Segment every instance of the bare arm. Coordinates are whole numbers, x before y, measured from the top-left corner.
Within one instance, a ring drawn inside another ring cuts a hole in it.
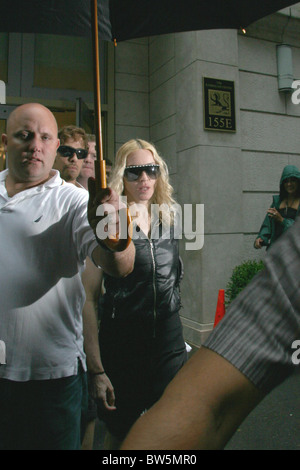
[[[86,264],[86,268],[82,276],[83,285],[85,289],[86,299],[83,309],[83,321],[84,345],[87,358],[87,364],[89,371],[94,372],[102,371],[103,369],[100,357],[100,353],[98,341],[98,328],[97,307],[98,299],[100,294],[102,277],[102,271],[93,264],[91,260],[87,257]]]
[[[137,421],[129,433],[122,446],[122,450],[137,449],[189,450],[198,449],[220,449],[224,447],[239,425],[253,408],[259,403],[263,396],[242,373],[220,356],[207,348],[202,347],[187,363],[168,386],[162,398],[145,414]]]
[[[96,265],[101,266],[102,270],[108,274],[114,277],[124,277],[132,272],[135,256],[135,248],[133,243],[131,242],[127,249],[121,252],[117,252],[111,253],[106,251],[100,246],[95,248],[92,254],[93,259]]]
[[[106,374],[94,375],[100,372],[104,371],[100,353],[98,338],[98,320],[97,311],[98,301],[101,289],[102,273],[100,269],[95,267],[91,260],[87,257],[86,264],[86,268],[82,276],[82,281],[85,289],[86,299],[83,309],[83,323],[84,345],[87,361],[87,366],[90,373],[90,379],[91,393],[94,398],[103,402],[104,406],[108,409],[115,409],[114,404],[115,399],[113,386]]]

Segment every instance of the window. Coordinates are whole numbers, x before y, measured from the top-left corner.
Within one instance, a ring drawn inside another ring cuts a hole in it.
[[[0,80],[4,81],[6,84],[8,80],[8,34],[6,33],[0,33]]]
[[[39,34],[35,35],[34,60],[34,87],[77,90],[93,91],[92,60],[92,48],[91,39],[84,37],[75,37],[54,35]]]

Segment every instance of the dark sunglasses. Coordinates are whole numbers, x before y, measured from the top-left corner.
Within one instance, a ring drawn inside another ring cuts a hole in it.
[[[160,174],[160,168],[158,164],[146,164],[148,165],[144,165],[130,166],[126,167],[124,171],[124,177],[130,182],[138,180],[142,173],[145,172],[150,179],[157,179]]]
[[[87,158],[88,152],[88,150],[79,148],[80,149],[76,149],[70,146],[65,145],[61,145],[58,149],[58,151],[63,157],[72,158],[75,152],[78,159],[83,159]]]

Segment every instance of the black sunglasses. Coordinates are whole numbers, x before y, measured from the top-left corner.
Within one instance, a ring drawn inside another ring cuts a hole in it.
[[[70,146],[65,145],[61,145],[58,149],[58,151],[63,157],[72,158],[75,152],[78,159],[83,159],[87,158],[88,152],[88,150],[79,148],[80,149],[76,149]]]
[[[130,182],[138,180],[142,173],[145,172],[150,179],[157,179],[160,174],[160,168],[158,164],[149,164],[145,165],[138,165],[134,166],[134,165],[126,167],[124,171],[124,177]]]

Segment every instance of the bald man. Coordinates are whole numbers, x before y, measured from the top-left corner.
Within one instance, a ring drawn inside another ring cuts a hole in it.
[[[96,195],[92,187],[89,203],[87,193],[62,180],[58,171],[52,169],[59,143],[56,119],[50,111],[39,103],[21,105],[11,113],[7,123],[7,133],[2,135],[2,141],[8,156],[8,169],[0,173],[0,236],[1,240],[0,259],[0,340],[3,347],[0,359],[0,449],[80,449],[80,421],[82,402],[84,394],[86,363],[83,349],[82,310],[85,297],[81,277],[86,257],[90,257],[97,266],[117,277],[127,275],[132,269],[134,258],[134,246],[116,248],[124,251],[113,251],[105,246],[104,242],[96,239],[94,232],[100,219],[96,214],[98,205],[105,201],[118,210],[117,196],[111,190]],[[95,370],[95,374],[103,372]]]

